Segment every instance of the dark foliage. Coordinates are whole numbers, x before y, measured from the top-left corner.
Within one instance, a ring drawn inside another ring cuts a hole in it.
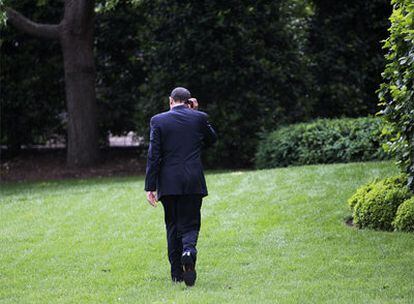
[[[140,11],[127,3],[122,2],[117,5],[115,9],[97,15],[95,36],[96,54],[97,76],[97,96],[99,116],[99,129],[101,134],[101,138],[105,138],[108,132],[118,135],[122,135],[131,130],[135,130],[135,113],[138,109],[139,87],[142,83],[144,79],[141,47],[139,37],[144,24],[144,20]]]
[[[64,133],[61,114],[64,108],[64,87],[62,57],[58,41],[44,40],[31,37],[18,31],[13,26],[1,28],[1,71],[0,75],[1,87],[0,101],[1,111],[1,144],[5,144],[14,150],[18,150],[22,144],[29,144],[42,142],[51,135]],[[61,3],[56,1],[47,6],[35,7],[32,1],[15,1],[15,8],[39,21],[57,22],[61,19],[62,8]]]
[[[172,88],[179,85],[188,87],[201,103],[201,109],[209,113],[220,137],[219,143],[205,155],[209,164],[231,167],[249,166],[253,161],[260,134],[275,129],[280,125],[303,121],[316,117],[359,116],[375,112],[377,100],[375,94],[384,62],[379,41],[385,38],[390,6],[387,0],[337,2],[317,0],[249,1],[189,1],[143,0],[132,6],[129,1],[119,2],[116,6],[98,14],[96,18],[95,47],[97,74],[97,96],[101,144],[109,131],[118,135],[134,129],[141,135],[147,135],[149,118],[156,113],[168,109],[168,95]],[[8,27],[2,31],[1,112],[1,144],[17,147],[21,144],[40,143],[52,134],[65,134],[63,76],[61,52],[57,43],[31,38]],[[39,1],[36,7],[32,1],[14,1],[12,6],[37,21],[59,22],[62,12],[62,1]]]
[[[66,110],[64,94],[64,84],[63,61],[58,41],[34,38],[17,30],[12,26],[1,28],[1,92],[0,96],[1,108],[1,144],[17,150],[24,144],[41,144],[54,135],[66,136]],[[99,112],[99,125],[101,144],[105,144],[108,132],[119,135],[135,129],[134,113],[137,109],[139,94],[138,88],[144,79],[141,58],[139,35],[143,20],[137,9],[125,3],[119,3],[117,9],[97,15],[95,25],[95,44],[97,76],[97,100]],[[59,22],[63,11],[62,1],[52,1],[44,5],[35,6],[32,1],[12,2],[12,7],[35,20],[50,23]]]
[[[310,69],[314,79],[314,90],[312,94],[316,100],[315,106],[313,110],[314,116],[329,117],[347,116],[352,117],[374,114],[377,110],[377,100],[376,91],[381,80],[381,74],[385,65],[380,41],[387,37],[388,19],[391,13],[390,0],[377,0],[367,1],[353,0],[345,1],[313,0],[315,13],[311,19],[307,53],[310,59]]]
[[[186,86],[201,103],[201,108],[210,114],[219,135],[219,142],[207,156],[208,162],[232,167],[248,165],[252,162],[258,139],[257,133],[283,123],[297,121],[306,118],[311,106],[307,92],[306,73],[297,41],[294,39],[293,28],[289,26],[289,17],[285,11],[286,1],[173,1],[142,1],[142,8],[146,14],[147,24],[144,53],[144,61],[148,77],[142,88],[143,96],[137,121],[139,130],[146,128],[149,118],[157,112],[168,109],[168,95],[174,86]]]

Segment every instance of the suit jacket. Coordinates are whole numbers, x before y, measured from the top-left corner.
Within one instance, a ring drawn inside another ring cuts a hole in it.
[[[203,146],[207,146],[212,144],[217,140],[217,136],[213,128],[208,121],[208,115],[203,112],[190,109],[185,105],[180,105],[174,107],[169,111],[158,114],[152,117],[150,121],[150,142],[148,152],[146,172],[145,187],[145,191],[153,191],[157,190],[159,199],[166,195],[200,194],[205,197],[208,193],[201,160],[201,151]]]

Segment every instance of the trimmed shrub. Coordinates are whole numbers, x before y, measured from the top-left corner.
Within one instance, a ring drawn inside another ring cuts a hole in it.
[[[369,183],[357,189],[357,190],[353,196],[348,200],[348,205],[350,206],[351,210],[354,210],[354,208],[358,202],[364,201],[367,194],[368,193],[373,189],[376,182],[376,181]]]
[[[353,209],[353,215],[354,223],[360,228],[367,228],[383,230],[392,230],[393,228],[392,223],[395,217],[398,207],[411,196],[410,190],[406,187],[407,179],[406,175],[397,176],[375,181],[358,189],[356,193],[349,199],[348,203]]]
[[[397,211],[396,216],[392,224],[395,229],[399,231],[414,232],[414,197],[412,197],[404,202],[399,206]]]
[[[293,165],[361,161],[377,160],[384,159],[388,157],[381,147],[381,133],[382,123],[380,119],[374,118],[345,118],[341,119],[319,119],[313,122],[288,125],[266,135],[260,143],[256,155],[256,167],[261,168],[268,168]]]

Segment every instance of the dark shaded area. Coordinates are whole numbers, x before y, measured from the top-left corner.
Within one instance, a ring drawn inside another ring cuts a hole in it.
[[[221,1],[215,0],[206,2],[176,1],[143,1],[141,7],[146,13],[147,27],[143,41],[144,61],[148,78],[142,89],[142,105],[137,113],[137,129],[147,130],[149,118],[156,113],[167,108],[167,97],[173,87],[178,86],[187,87],[200,102],[200,108],[210,114],[212,123],[217,130],[220,141],[205,155],[207,164],[217,164],[230,168],[248,166],[252,164],[258,140],[258,133],[275,128],[281,124],[294,122],[308,119],[312,104],[308,92],[307,73],[298,41],[293,39],[295,28],[291,26],[291,20],[286,10],[288,1]]]
[[[24,33],[10,25],[0,28],[1,40],[1,71],[0,76],[1,86],[0,97],[1,117],[0,144],[6,145],[14,154],[18,154],[22,145],[42,144],[51,137],[66,136],[68,118],[65,101],[63,60],[61,48],[57,40],[43,40]],[[96,90],[98,110],[99,140],[101,147],[106,146],[108,132],[117,135],[123,135],[135,128],[134,114],[137,110],[140,86],[144,80],[138,31],[144,22],[138,10],[125,3],[120,3],[116,10],[95,16],[95,36]],[[63,1],[54,1],[44,5],[34,6],[32,1],[25,0],[13,3],[13,8],[35,21],[42,22],[59,23],[63,13]]]
[[[325,0],[241,1],[151,1],[143,0],[135,7],[121,1],[114,9],[96,16],[94,46],[97,73],[96,90],[98,110],[98,127],[100,148],[106,147],[108,131],[117,136],[134,130],[139,136],[147,136],[149,119],[154,114],[168,109],[168,93],[177,85],[187,86],[199,100],[201,110],[208,112],[219,135],[219,143],[203,155],[208,167],[243,168],[253,165],[258,142],[262,135],[287,124],[306,121],[319,117],[363,116],[376,112],[378,99],[375,92],[381,82],[380,75],[385,65],[380,40],[386,38],[391,6],[388,0],[334,2]],[[67,115],[64,100],[62,57],[58,42],[40,40],[21,33],[9,26],[2,30],[1,63],[1,129],[0,144],[5,145],[17,156],[22,145],[41,144],[53,136],[65,137],[67,132]],[[13,1],[13,7],[36,21],[56,23],[62,18],[64,0],[33,4],[32,0]]]
[[[384,53],[381,42],[388,37],[389,19],[392,8],[389,0],[379,0],[365,1],[353,0],[345,1],[313,0],[315,12],[309,24],[309,37],[306,51],[310,61],[310,71],[314,79],[312,95],[315,99],[312,116],[327,117],[337,117],[342,116],[353,117],[364,116],[368,114],[375,114],[378,110],[378,98],[376,92],[381,82],[381,75],[385,66]]]
[[[139,34],[145,24],[145,20],[142,15],[141,10],[137,9],[126,3],[121,2],[116,9],[96,16],[95,33],[95,45],[97,76],[97,88],[98,120],[101,146],[107,144],[107,135],[109,131],[114,135],[124,135],[128,132],[136,129],[135,114],[139,110],[138,103],[140,95],[139,87],[145,80],[144,76],[140,36]]]
[[[1,84],[0,99],[0,144],[6,144],[13,153],[18,153],[22,144],[41,143],[55,134],[65,135],[64,110],[65,106],[64,97],[64,87],[63,60],[58,40],[43,40],[32,37],[19,31],[12,26],[0,27],[1,45],[1,58],[0,63],[1,67],[0,80]],[[15,8],[30,16],[35,20],[53,22],[59,22],[63,12],[61,1],[53,1],[46,7],[33,7],[33,1],[23,0],[15,3]]]
[[[0,178],[1,182],[45,180],[71,178],[103,177],[108,176],[118,176],[141,175],[145,174],[146,154],[146,146],[141,147],[121,148],[106,148],[99,150],[103,160],[99,164],[80,169],[67,167],[65,160],[66,158],[65,149],[22,149],[18,156],[12,156],[5,151],[1,151]]]

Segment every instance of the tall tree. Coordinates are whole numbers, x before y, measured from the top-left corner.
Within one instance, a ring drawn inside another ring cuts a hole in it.
[[[67,132],[67,113],[65,104],[63,63],[59,40],[45,40],[26,34],[12,26],[0,26],[1,46],[1,61],[0,82],[6,85],[1,86],[0,102],[1,106],[0,117],[0,145],[7,145],[7,155],[16,155],[23,145],[43,144],[49,139],[65,137]],[[100,147],[108,143],[108,132],[115,135],[123,135],[135,128],[135,119],[133,113],[138,110],[139,87],[144,79],[140,46],[140,36],[145,24],[142,11],[130,3],[122,2],[113,7],[107,7],[103,5],[109,1],[96,4],[94,43],[96,70],[96,95],[98,111],[97,115]],[[59,23],[62,17],[63,0],[46,2],[42,0],[33,5],[33,0],[10,1],[12,8],[36,20],[47,20],[51,23]],[[113,47],[113,41],[117,41],[117,48]],[[50,79],[54,81],[44,81]]]
[[[93,50],[94,12],[95,0],[64,0],[64,16],[59,24],[43,24],[34,22],[10,7],[6,8],[8,22],[25,33],[41,38],[56,39],[60,41],[64,63],[66,102],[68,113],[68,128],[67,163],[71,166],[81,166],[95,164],[99,157],[98,143],[97,112],[95,86],[96,75]]]

